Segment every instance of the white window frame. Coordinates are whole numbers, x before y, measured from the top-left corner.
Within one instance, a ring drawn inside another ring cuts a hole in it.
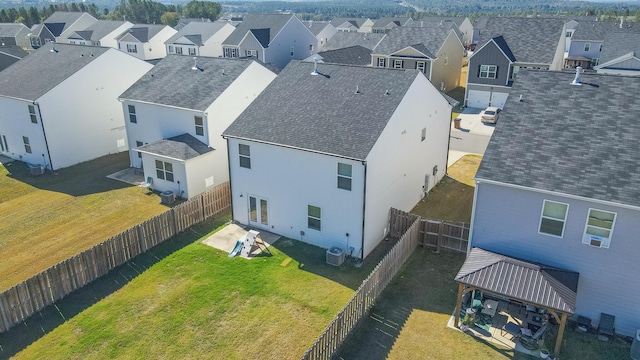
[[[228,58],[230,57],[230,48],[224,48],[223,51],[223,57]]]
[[[426,69],[426,62],[424,61],[417,61],[416,64],[416,69],[422,72],[423,73],[425,73]]]
[[[182,47],[180,47],[176,46],[175,49],[176,54],[182,55],[183,54],[183,50]]]
[[[250,145],[246,144],[238,144],[239,160],[239,166],[243,168],[251,169],[251,162]],[[246,151],[243,150],[246,149]]]
[[[170,53],[174,53],[174,47],[171,45],[169,45],[168,48],[168,52]]]
[[[591,43],[588,43],[588,42],[584,44],[584,52],[589,52],[591,47]]]
[[[32,149],[30,143],[29,137],[25,136],[22,136],[23,140],[23,143],[25,148],[25,152],[30,154],[32,153]]]
[[[128,109],[129,119],[130,123],[137,123],[137,120],[136,109],[134,105],[128,105]]]
[[[353,168],[352,164],[341,163],[339,162],[337,166],[337,188],[340,189],[350,191],[352,190]],[[345,170],[349,170],[346,172],[341,170],[341,166]]]
[[[538,229],[538,233],[543,235],[560,238],[563,238],[565,227],[566,229],[566,223],[570,205],[569,204],[551,200],[546,200],[546,198],[543,202],[540,215],[540,219]],[[566,206],[565,214],[563,219],[557,218],[550,216],[544,214],[545,206],[547,203],[551,203],[559,205],[563,205]],[[545,219],[552,221],[562,222],[562,228],[560,236],[555,234],[541,231],[542,229],[542,224]]]
[[[385,58],[378,58],[377,65],[379,67],[384,67],[386,66],[385,62]]]
[[[144,145],[144,143],[142,141],[136,140],[136,147],[139,147]],[[138,158],[142,158],[142,154],[139,150],[137,153],[138,154]]]
[[[245,50],[245,56],[248,57],[257,57],[257,50]]]
[[[196,135],[200,136],[204,136],[204,124],[203,117],[201,116],[194,116],[195,131]]]
[[[196,49],[192,47],[189,47],[188,50],[188,54],[191,56],[195,56],[196,54]]]
[[[313,230],[322,231],[322,212],[321,207],[320,207],[313,205],[308,205],[307,218],[308,216],[308,225],[307,223],[308,228]],[[312,208],[318,209],[319,213],[319,216],[312,215],[311,212]],[[311,225],[312,220],[318,222],[318,226],[312,226],[312,223]]]
[[[157,178],[163,180],[171,182],[174,182],[174,174],[173,165],[172,163],[159,160],[155,159],[156,174]]]
[[[137,53],[137,45],[135,44],[127,44],[127,52],[130,53]]]
[[[402,69],[403,67],[403,60],[395,59],[394,58],[393,68],[398,69]]]
[[[237,58],[238,56],[238,49],[234,48],[231,48],[230,51],[231,58]]]
[[[612,211],[605,210],[594,208],[589,208],[587,215],[583,236],[582,243],[595,247],[604,248],[609,248],[617,217],[617,213]],[[613,218],[610,229],[592,224],[592,225],[589,224],[589,220],[592,211],[596,211],[606,213],[613,214]],[[589,228],[593,228],[595,230],[603,230],[609,232],[609,236],[605,237],[601,235],[589,233]],[[600,242],[599,246],[594,244],[594,240]]]
[[[30,116],[31,122],[35,124],[37,124],[38,123],[35,108],[35,106],[30,104],[28,105],[28,109]]]
[[[480,65],[479,78],[494,79],[497,77],[497,70],[498,66],[496,65]],[[483,76],[483,73],[485,73],[485,76]]]

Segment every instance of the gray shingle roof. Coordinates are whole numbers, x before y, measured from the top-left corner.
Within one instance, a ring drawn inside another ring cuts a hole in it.
[[[372,28],[384,28],[388,26],[403,26],[408,22],[409,22],[411,18],[407,17],[381,17],[383,18],[376,19],[373,24]]]
[[[499,36],[492,39],[495,43],[504,53],[510,61],[514,62],[517,60],[516,59],[507,43],[506,42],[503,36]]]
[[[212,104],[215,99],[222,94],[253,61],[249,60],[240,60],[221,58],[197,57],[197,63],[199,70],[192,70],[194,63],[193,57],[177,55],[168,55],[158,63],[147,73],[121,95],[120,99],[132,100],[196,110],[203,111]]]
[[[385,34],[373,33],[342,32],[338,32],[330,38],[329,38],[324,48],[327,50],[332,50],[356,46],[361,46],[372,50],[378,44]]]
[[[284,26],[295,15],[289,14],[248,14],[244,19],[229,36],[223,43],[225,45],[238,45],[249,31],[254,30],[261,30],[263,34],[266,31],[267,46]]]
[[[78,45],[60,44],[55,44],[56,52],[51,52],[52,44],[48,43],[43,46],[33,53],[4,70],[0,79],[0,96],[12,97],[32,101],[36,100],[43,95],[110,49],[102,47],[90,47]]]
[[[0,53],[3,53],[11,56],[20,58],[21,59],[29,54],[20,47],[16,45],[11,45],[9,46],[0,46]]]
[[[640,28],[638,28],[639,33],[626,33],[614,32],[605,34],[604,41],[600,55],[600,59],[599,63],[603,64],[609,61],[630,53],[634,53],[636,57],[640,57]]]
[[[590,22],[579,22],[577,27],[571,39],[573,40],[586,41],[590,40],[602,42],[604,40],[606,33],[617,32],[627,32],[636,33],[640,32],[640,24],[636,23],[623,23],[622,29],[619,22],[588,21]]]
[[[130,28],[116,38],[120,39],[127,34],[131,34],[135,38],[142,43],[146,43],[151,39],[158,33],[167,26],[165,25],[148,25],[143,24],[139,25],[136,25]]]
[[[346,23],[349,23],[349,26],[356,26],[354,27],[359,28],[370,18],[335,18],[330,21],[330,24],[337,28],[341,26]]]
[[[571,314],[576,311],[576,297],[579,274],[578,273],[539,264],[532,263],[509,257],[477,248],[472,248],[467,258],[455,278],[456,281],[479,288],[483,290],[532,304],[554,309]]]
[[[171,44],[180,38],[184,36],[197,45],[201,46],[226,25],[226,23],[218,22],[189,22],[174,35],[165,42],[165,44]]]
[[[480,29],[480,39],[478,43],[481,47],[493,38],[502,35],[518,62],[549,64],[553,61],[560,39],[564,39],[563,30],[565,19],[559,18],[523,18],[501,17],[494,17],[487,20],[483,28]]]
[[[80,38],[86,40],[94,41],[98,41],[108,34],[114,31],[124,24],[124,21],[116,21],[100,20],[81,31],[77,31],[70,35],[68,39]]]
[[[477,179],[484,179],[536,189],[629,205],[640,206],[640,168],[637,163],[640,152],[640,123],[637,118],[640,113],[640,77],[626,77],[609,75],[581,74],[583,86],[569,85],[574,78],[574,73],[522,70],[516,79],[476,176]],[[518,101],[523,94],[523,102]]]
[[[451,31],[451,29],[446,27],[399,27],[390,30],[373,50],[372,54],[389,55],[410,46],[419,50],[431,58],[435,58],[437,52],[440,48]]]
[[[448,22],[452,22],[459,26],[463,23],[466,17],[445,17],[431,16],[427,16],[413,21],[411,26],[420,26],[421,23],[426,25],[426,23],[433,23],[446,25]]]
[[[333,63],[349,65],[367,65],[371,64],[371,50],[361,46],[355,46],[347,48],[332,50],[317,53],[325,63]]]
[[[214,150],[191,135],[189,133],[180,135],[141,146],[134,149],[143,152],[175,159],[185,161],[199,156]]]
[[[303,23],[309,30],[315,36],[316,36],[328,26],[331,24],[328,22],[308,21],[303,21]]]
[[[173,28],[179,31],[180,30],[185,26],[190,23],[193,22],[202,22],[209,23],[212,21],[208,18],[183,18],[179,19],[178,24]]]
[[[86,13],[89,17],[90,16],[88,13],[78,12],[69,12],[57,11],[53,13],[53,14],[43,21],[44,24],[62,24],[63,26],[59,29],[60,31],[58,34],[54,33],[55,36],[57,36],[75,22]]]
[[[26,29],[28,29],[24,24],[20,23],[0,23],[0,38],[6,38],[10,37],[13,38],[17,36],[21,30]]]
[[[319,63],[318,67],[319,75],[310,75],[314,68],[314,63],[292,61],[222,135],[225,136],[270,143],[361,160],[365,159],[413,82],[417,76],[423,76],[419,71],[364,67]]]

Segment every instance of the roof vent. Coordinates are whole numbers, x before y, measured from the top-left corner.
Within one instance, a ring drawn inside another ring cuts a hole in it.
[[[314,68],[313,73],[312,71],[310,75],[318,75],[319,73],[317,67],[318,57],[314,57],[313,62],[314,60]]]
[[[579,66],[576,68],[576,72],[574,80],[571,83],[571,85],[582,85],[580,80],[580,76],[582,69],[583,68]]]
[[[390,93],[388,89],[385,90],[385,95],[390,95]]]
[[[523,101],[523,96],[521,93],[519,97],[519,102],[523,102],[524,100]]]
[[[623,28],[624,18],[621,18],[620,21],[619,27],[622,28]]]
[[[193,68],[192,66],[191,70],[199,70],[197,63],[197,57],[193,57],[194,63]],[[223,73],[224,75],[224,72]]]
[[[359,87],[357,84],[356,87],[355,94],[360,94]]]
[[[59,52],[58,51],[55,46],[55,42],[52,42],[52,49],[51,47],[50,52],[55,53]]]

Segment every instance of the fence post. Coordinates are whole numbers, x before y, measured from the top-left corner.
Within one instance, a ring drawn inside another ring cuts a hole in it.
[[[436,253],[439,253],[441,249],[443,237],[444,227],[444,221],[440,221],[439,225],[438,226],[438,237],[436,247]]]

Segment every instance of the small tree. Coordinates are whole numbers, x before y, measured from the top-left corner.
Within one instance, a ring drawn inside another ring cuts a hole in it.
[[[161,17],[161,23],[169,26],[174,27],[178,24],[179,20],[179,15],[175,12],[165,12]]]

